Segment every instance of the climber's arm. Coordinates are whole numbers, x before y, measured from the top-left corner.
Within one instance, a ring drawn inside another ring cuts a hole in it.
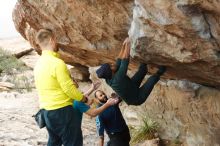
[[[122,46],[122,47],[118,56],[118,59],[122,59],[122,54],[123,56],[125,49],[125,47],[124,42]]]
[[[109,107],[114,105],[118,103],[119,100],[115,98],[116,99],[110,98],[109,98],[106,103],[101,106],[97,108],[91,108],[85,112],[87,115],[94,117],[98,115],[102,112]]]
[[[128,53],[128,52],[126,52],[126,49],[129,47],[130,50],[130,40],[129,37],[126,38],[123,43],[122,45],[122,47],[118,56],[119,59],[123,59],[123,56]],[[128,45],[129,45],[129,46]],[[130,52],[130,51],[129,52]]]
[[[120,62],[120,65],[116,73],[119,78],[122,77],[127,74],[128,67],[129,63],[130,51],[130,41],[128,38],[124,41],[123,45],[125,45],[125,49],[122,55],[122,58]]]
[[[121,59],[129,59],[130,55],[130,42],[129,38],[126,38],[126,39],[123,44],[124,46],[125,47],[121,57]]]

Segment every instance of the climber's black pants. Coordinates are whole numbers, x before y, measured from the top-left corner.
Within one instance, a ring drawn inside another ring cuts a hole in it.
[[[138,97],[131,99],[130,100],[130,104],[128,99],[127,105],[128,104],[133,105],[139,105],[145,102],[154,87],[155,84],[159,81],[160,77],[159,75],[155,74],[151,76],[150,76],[146,82],[140,87],[137,95]],[[142,81],[147,73],[146,64],[144,64],[142,63],[139,67],[138,71],[135,74],[131,79],[135,84],[139,87]]]

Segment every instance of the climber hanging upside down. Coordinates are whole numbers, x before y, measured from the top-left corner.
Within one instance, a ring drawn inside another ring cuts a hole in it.
[[[154,86],[159,80],[161,75],[166,71],[166,67],[164,66],[160,66],[158,70],[154,75],[150,76],[146,82],[140,87],[142,81],[147,73],[147,66],[145,63],[141,63],[138,70],[131,79],[127,76],[127,72],[129,63],[130,51],[130,42],[129,38],[126,38],[124,42],[121,50],[115,64],[114,65],[106,63],[102,65],[101,66],[96,72],[98,77],[100,78],[104,78],[106,82],[128,105],[140,105],[145,102],[147,98],[151,92]]]

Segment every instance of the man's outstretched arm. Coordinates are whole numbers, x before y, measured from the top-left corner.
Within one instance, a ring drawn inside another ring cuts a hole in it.
[[[125,47],[124,51],[122,55],[121,64],[117,72],[118,76],[120,77],[126,75],[127,73],[129,63],[130,51],[130,40],[127,38],[124,42]]]
[[[99,82],[92,83],[91,88],[84,93],[84,95],[87,95],[88,96],[97,89],[98,89],[98,88],[101,84],[101,82],[97,81]]]
[[[109,100],[103,105],[97,108],[91,108],[86,112],[85,113],[90,116],[94,117],[98,115],[106,109],[111,106],[117,104],[119,100],[118,99],[114,99],[110,98],[111,99],[107,99]]]
[[[129,38],[127,37],[124,41],[122,45],[122,47],[116,61],[117,70],[119,68],[121,64],[121,60],[125,58],[125,56],[129,56],[126,58],[129,58],[130,54],[130,49],[129,51],[129,55],[126,49],[127,42],[129,41],[130,42]]]

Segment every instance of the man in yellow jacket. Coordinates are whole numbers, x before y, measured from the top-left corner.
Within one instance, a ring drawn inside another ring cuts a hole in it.
[[[51,30],[47,29],[40,29],[36,35],[36,42],[41,47],[42,53],[34,69],[35,84],[39,95],[40,108],[44,109],[43,116],[45,120],[47,130],[49,134],[48,146],[61,146],[62,144],[65,146],[75,146],[75,141],[74,137],[75,131],[80,127],[75,127],[74,120],[73,107],[72,109],[73,100],[84,102],[88,101],[87,95],[83,95],[77,88],[71,78],[70,74],[64,61],[59,58],[58,49],[55,36]]]

